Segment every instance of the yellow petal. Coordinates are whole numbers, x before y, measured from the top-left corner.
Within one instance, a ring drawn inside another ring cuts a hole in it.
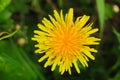
[[[52,32],[50,30],[41,24],[38,24],[38,28],[44,31],[50,33],[48,32]]]
[[[56,19],[59,23],[61,23],[61,19],[57,11],[55,9],[54,11],[54,15]]]
[[[55,27],[48,19],[44,18],[42,21],[42,22],[45,26],[46,27],[49,29],[54,29]]]
[[[54,71],[57,65],[57,62],[54,62],[52,66],[51,71]]]
[[[79,21],[78,24],[77,22],[75,26],[79,28],[77,29],[80,30],[84,25],[85,27],[86,22],[89,20],[90,16],[83,15]]]
[[[87,64],[86,58],[85,58],[81,55],[77,56],[77,57],[82,65],[84,66],[82,67],[88,67],[88,62]]]
[[[92,34],[98,31],[98,27],[97,29],[93,29],[86,33],[88,34]]]
[[[45,55],[39,59],[38,62],[41,62],[49,56],[47,55]]]
[[[44,36],[42,35],[48,35],[48,34],[42,31],[34,30],[34,33],[40,35]]]
[[[78,66],[76,61],[73,61],[73,63],[77,72],[80,73],[80,70]]]
[[[66,18],[67,18],[66,21],[67,25],[68,23],[70,27],[73,22],[73,8],[70,8],[68,14]]]
[[[87,48],[84,48],[82,51],[84,54],[93,60],[95,60],[95,58],[90,52]]]
[[[71,76],[71,69],[70,67],[68,71]]]
[[[63,11],[61,10],[60,14],[61,20],[61,22],[64,26],[65,24],[65,23],[63,15]]]

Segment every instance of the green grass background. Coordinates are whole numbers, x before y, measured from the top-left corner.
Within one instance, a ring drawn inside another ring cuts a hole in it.
[[[120,0],[0,0],[0,80],[120,80],[120,27],[120,11],[116,12],[113,8],[116,4],[119,8],[120,6]],[[69,8],[74,8],[74,14],[75,18],[77,17],[85,14],[91,16],[91,17],[90,21],[94,21],[94,26],[92,27],[97,27],[101,30],[99,32],[94,35],[102,39],[100,45],[96,47],[99,51],[99,53],[95,54],[96,60],[94,61],[90,60],[90,62],[88,62],[89,66],[88,68],[81,68],[81,73],[79,74],[78,75],[73,66],[72,71],[72,75],[67,74],[69,73],[64,73],[64,75],[60,75],[57,68],[56,70],[52,72],[50,67],[44,68],[43,66],[45,62],[39,63],[36,61],[40,58],[40,54],[34,54],[34,50],[35,50],[34,46],[35,42],[30,40],[32,36],[33,38],[33,30],[38,29],[36,24],[40,23],[44,16],[48,18],[48,14],[53,15],[53,10],[55,9],[59,11],[60,11],[62,8],[65,15],[66,11],[67,13]]]

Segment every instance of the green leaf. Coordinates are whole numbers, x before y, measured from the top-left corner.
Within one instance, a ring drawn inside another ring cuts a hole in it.
[[[20,68],[21,67],[20,63],[17,63],[19,62],[13,59],[13,58],[8,55],[4,53],[1,53],[0,56],[0,70],[2,70],[3,68],[4,72],[8,72],[8,73],[19,67]],[[14,66],[13,67],[13,65],[14,65]]]
[[[119,80],[120,78],[120,72],[118,72],[115,76],[114,78],[110,78],[109,80]]]
[[[32,77],[33,77],[31,74],[30,70],[29,72],[29,67],[26,66],[27,64],[26,65],[22,62],[25,62],[23,58],[22,60],[22,56],[21,56],[19,51],[17,47],[18,46],[13,45],[15,44],[8,40],[7,41],[3,40],[4,41],[0,41],[0,53],[1,51],[0,55],[2,59],[1,63],[2,62],[3,62],[1,68],[3,69],[1,70],[4,75],[3,76],[1,79],[2,80],[17,80],[15,79],[19,80],[22,79],[22,80],[26,79],[27,80],[31,78]],[[20,64],[20,67],[16,67],[14,66],[18,66],[16,65]],[[6,75],[8,78],[5,78]],[[14,70],[14,74],[13,72]],[[25,75],[26,74],[28,75]]]
[[[0,54],[0,76],[1,80],[20,80],[24,78],[23,76],[24,76],[22,72],[20,71],[26,71],[22,69],[25,69],[21,67],[24,65],[23,64],[22,65],[20,61],[16,59],[11,56],[13,51],[12,52],[12,48],[10,52],[11,53],[4,52],[4,51],[0,45],[1,48],[0,49],[1,53]],[[1,42],[1,45],[5,48],[7,48],[8,51],[9,49],[7,47],[5,47],[4,43]],[[10,44],[9,47],[11,47]]]
[[[0,71],[0,75],[5,76],[1,78],[0,79],[3,80],[37,80],[38,77],[41,80],[45,80],[44,76],[40,72],[37,68],[35,64],[31,61],[27,55],[27,53],[25,53],[22,49],[15,45],[15,43],[11,40],[3,40],[1,41],[0,42],[0,63],[1,61],[0,66],[1,66],[0,69],[1,69]],[[7,69],[6,70],[3,68],[7,67]],[[17,67],[17,65],[19,66],[21,67]],[[3,73],[4,75],[1,74]],[[13,72],[14,70],[14,74]],[[8,77],[5,77],[6,76]]]
[[[112,18],[114,14],[113,11],[112,5],[108,4],[106,4],[105,7],[105,19]]]
[[[0,13],[0,22],[3,22],[11,17],[12,13],[10,11],[6,10],[5,10],[1,12]]]
[[[120,45],[120,33],[114,28],[113,27],[113,31],[116,36],[119,43]]]
[[[96,0],[97,7],[99,19],[100,27],[100,36],[102,39],[103,35],[104,27],[105,13],[105,1],[103,0]]]
[[[11,0],[0,0],[0,12],[4,10],[11,2]]]

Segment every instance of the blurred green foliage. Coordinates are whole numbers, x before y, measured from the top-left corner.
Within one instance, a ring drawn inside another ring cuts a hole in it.
[[[0,0],[0,12],[2,12],[11,2],[11,0],[5,0],[7,1],[3,0]]]
[[[120,5],[120,0],[70,0],[18,0],[0,0],[0,80],[120,80],[120,29],[119,24],[120,26],[120,13],[119,9]],[[34,50],[36,49],[32,46],[34,46],[35,42],[31,41],[31,37],[33,36],[33,30],[37,28],[36,24],[42,21],[40,20],[44,17],[49,17],[46,15],[50,14],[53,15],[53,10],[56,9],[59,11],[62,9],[64,10],[64,13],[66,13],[70,7],[73,7],[75,12],[74,12],[75,17],[80,16],[84,14],[92,16],[91,17],[91,21],[94,21],[94,27],[99,26],[100,30],[99,34],[102,39],[101,44],[99,48],[99,53],[95,55],[97,60],[89,62],[89,67],[85,69],[80,65],[78,66],[81,66],[81,73],[77,74],[73,66],[72,71],[72,75],[68,75],[68,73],[63,74],[65,75],[60,75],[57,68],[53,73],[50,68],[51,67],[45,68],[43,66],[44,62],[42,63],[38,63],[37,60],[39,59],[40,55],[34,54]],[[114,6],[117,5],[117,7]]]

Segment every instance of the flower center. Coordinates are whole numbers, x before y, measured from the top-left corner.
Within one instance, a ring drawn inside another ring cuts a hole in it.
[[[72,51],[70,50],[74,51],[77,50],[79,45],[80,45],[79,42],[77,35],[75,35],[71,33],[71,29],[67,29],[65,30],[64,28],[63,32],[60,33],[62,34],[58,33],[60,31],[58,31],[54,33],[56,35],[54,37],[50,38],[49,43],[54,50],[56,51],[56,50],[63,53],[68,53]]]
[[[70,48],[74,48],[72,47],[76,45],[72,44],[76,42],[74,42],[75,38],[74,40],[72,33],[71,35],[70,31],[66,31],[68,32],[64,32],[63,36],[62,34],[61,37],[57,40],[59,40],[59,46],[62,48],[60,49],[69,50]]]
[[[66,47],[70,45],[71,43],[70,44],[71,40],[71,39],[70,35],[64,35],[63,39],[62,40],[61,38],[63,47]]]

